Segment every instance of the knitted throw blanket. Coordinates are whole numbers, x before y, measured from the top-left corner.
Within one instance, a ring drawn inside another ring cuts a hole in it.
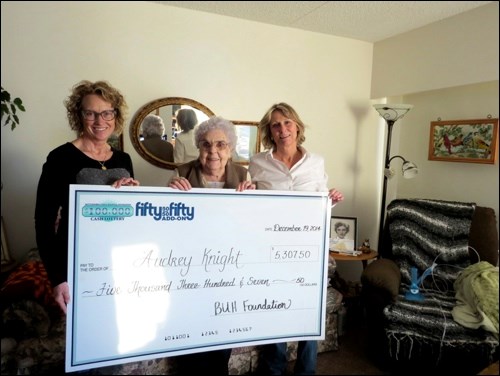
[[[470,264],[468,241],[470,226],[475,208],[475,204],[433,200],[414,199],[414,200],[393,200],[386,211],[392,243],[393,260],[401,267],[401,287],[400,294],[396,302],[387,306],[383,311],[386,320],[385,331],[389,346],[389,356],[396,359],[417,359],[422,362],[437,365],[446,357],[448,361],[469,359],[473,362],[482,361],[486,363],[492,359],[498,346],[498,340],[486,331],[466,328],[455,321],[451,313],[456,301],[453,284],[462,271]],[[419,285],[424,301],[416,301],[404,299],[411,280],[410,267],[417,267],[419,276],[435,263],[434,271]]]
[[[434,263],[438,265],[433,272],[434,281],[431,277],[424,279],[423,287],[430,288],[436,287],[435,283],[438,282],[446,286],[446,290],[453,289],[453,283],[460,271],[470,264],[468,245],[469,232],[473,214],[475,209],[475,204],[433,200],[415,199],[401,199],[392,201],[387,210],[387,219],[392,240],[392,250],[394,259],[401,269],[402,283],[409,284],[411,280],[410,267],[417,267],[419,276]]]

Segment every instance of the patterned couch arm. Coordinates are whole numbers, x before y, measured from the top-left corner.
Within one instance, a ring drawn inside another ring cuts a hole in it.
[[[52,289],[42,262],[36,249],[31,249],[28,254],[28,260],[11,272],[2,285],[0,292],[2,319],[2,355],[1,366],[2,374],[42,373],[53,371],[60,372],[64,370],[65,336],[65,317],[60,311],[52,296]]]

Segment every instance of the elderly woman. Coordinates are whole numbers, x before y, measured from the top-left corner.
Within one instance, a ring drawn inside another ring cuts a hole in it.
[[[174,160],[173,153],[174,155],[174,148],[172,144],[164,140],[163,138],[165,131],[165,127],[162,118],[159,116],[150,114],[145,117],[141,126],[144,139],[142,143],[148,151],[158,158],[168,162],[173,162]]]
[[[184,190],[188,190],[192,188],[226,188],[241,191],[248,189],[255,189],[255,185],[251,183],[249,174],[246,168],[232,163],[230,157],[235,147],[237,140],[234,124],[221,117],[211,117],[196,127],[194,136],[195,144],[199,150],[199,157],[195,160],[178,166],[168,187]],[[180,356],[177,359],[180,374],[192,375],[205,374],[228,375],[228,364],[232,349],[225,349]]]
[[[200,124],[195,130],[194,140],[196,145],[199,150],[199,157],[195,160],[178,166],[174,172],[174,176],[167,186],[183,190],[188,190],[192,188],[230,188],[240,191],[247,189],[255,189],[255,185],[251,183],[248,171],[245,167],[238,165],[232,163],[230,159],[232,153],[236,145],[237,138],[234,124],[224,118],[216,116],[208,119]]]

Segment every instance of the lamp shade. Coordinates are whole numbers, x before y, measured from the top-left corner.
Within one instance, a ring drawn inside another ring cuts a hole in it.
[[[375,104],[373,106],[380,115],[382,117],[387,121],[392,121],[394,122],[403,117],[409,110],[413,108],[413,105],[403,104]]]
[[[413,163],[409,161],[405,161],[402,166],[403,177],[407,179],[410,179],[415,177],[418,173],[418,167]]]

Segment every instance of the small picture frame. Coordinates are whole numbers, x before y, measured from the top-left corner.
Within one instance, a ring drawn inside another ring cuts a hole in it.
[[[110,137],[109,136],[108,142],[112,147],[120,151],[123,151],[123,134],[121,134],[118,136],[114,134]]]
[[[233,163],[239,164],[244,166],[249,165],[250,159],[252,156],[260,152],[260,133],[258,125],[258,122],[248,121],[233,120],[231,121],[235,126],[237,138],[237,143],[232,154],[231,159]]]
[[[357,217],[348,217],[332,216],[330,224],[330,250],[342,253],[343,252],[354,252],[357,248]]]
[[[494,164],[496,157],[496,144],[497,140],[498,118],[494,119],[453,120],[447,121],[432,121],[430,127],[430,133],[428,159],[436,161],[459,162],[471,163]]]

